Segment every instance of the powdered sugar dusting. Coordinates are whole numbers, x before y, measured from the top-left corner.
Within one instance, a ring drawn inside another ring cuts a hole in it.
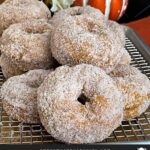
[[[1,40],[1,44],[0,48],[2,55],[0,59],[1,67],[2,65],[2,70],[4,70],[4,74],[6,78],[14,75],[18,75],[18,73],[23,72],[34,69],[46,69],[53,66],[53,60],[51,52],[50,43],[51,32],[52,28],[50,24],[46,20],[42,19],[38,19],[40,20],[33,20],[11,25],[7,30],[5,30],[2,36]],[[14,71],[10,68],[15,68]]]
[[[115,66],[119,63],[120,59],[123,54],[124,41],[124,32],[121,27],[117,33],[118,35],[120,31],[121,35],[117,36],[116,33],[117,27],[119,26],[117,23],[112,26],[117,26],[115,32],[109,23],[101,13],[101,12],[95,9],[88,6],[83,8],[79,7],[71,8],[69,9],[56,14],[52,20],[53,24],[59,23],[53,31],[52,33],[51,44],[52,53],[59,63],[73,65],[83,63],[92,64],[98,66],[102,68],[107,72],[109,72],[114,69]],[[66,18],[62,17],[64,19],[57,19],[61,17],[63,12]]]
[[[0,36],[4,30],[8,28],[11,24],[22,22],[27,20],[38,19],[45,19],[47,20],[51,18],[51,14],[49,10],[46,5],[42,2],[37,0],[24,0],[26,1],[20,0],[7,0],[1,4],[0,7]]]
[[[43,81],[50,71],[49,70],[45,70],[39,69],[41,70],[32,70],[25,74],[19,76],[15,76],[10,78],[2,85],[1,92],[1,96],[3,104],[3,106],[8,115],[9,115],[13,118],[25,123],[40,123],[39,118],[37,110],[37,89]]]
[[[150,82],[146,75],[142,74],[137,68],[127,65],[119,65],[111,74],[111,75],[116,82],[119,89],[122,91],[125,98],[124,119],[130,119],[136,117],[140,115],[149,107],[150,103],[149,98],[150,100]]]
[[[123,102],[121,93],[118,90],[113,81],[104,71],[97,67],[90,65],[81,64],[74,67],[63,66],[58,68],[53,72],[49,74],[42,84],[38,90],[38,108],[40,116],[41,121],[49,133],[55,138],[64,142],[71,143],[88,143],[99,142],[108,137],[115,128],[119,126],[122,120],[123,110]],[[83,93],[90,101],[83,105],[77,100]]]

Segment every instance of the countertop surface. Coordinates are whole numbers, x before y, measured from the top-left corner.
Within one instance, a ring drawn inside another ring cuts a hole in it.
[[[146,44],[150,47],[150,16],[136,21],[131,22],[127,24],[126,25],[130,27],[136,31]]]

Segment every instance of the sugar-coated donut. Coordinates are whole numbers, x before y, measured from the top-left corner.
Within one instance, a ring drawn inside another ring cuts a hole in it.
[[[95,66],[85,64],[81,64],[73,67],[63,66],[58,68],[53,72],[49,74],[41,85],[38,90],[38,109],[40,118],[42,123],[48,132],[55,138],[61,141],[69,143],[88,143],[99,142],[108,137],[112,132],[116,128],[120,125],[122,120],[123,114],[123,101],[121,92],[117,88],[114,81],[101,69]]]
[[[131,119],[135,117],[139,116],[144,112],[146,111],[150,104],[150,81],[147,77],[147,76],[141,73],[137,68],[127,65],[119,65],[112,73],[111,71],[111,75],[116,82],[118,87],[122,92],[125,98],[124,115],[124,119],[126,120]]]
[[[51,44],[52,53],[54,58],[61,64],[75,65],[78,64],[83,63],[95,65],[102,68],[103,69],[107,72],[109,72],[113,70],[115,66],[119,63],[124,51],[124,42],[122,43],[120,39],[124,33],[123,29],[119,27],[119,32],[121,36],[116,38],[116,32],[117,28],[112,27],[107,23],[108,21],[102,17],[102,16],[101,12],[97,10],[93,10],[94,8],[87,6],[89,7],[80,7],[70,8],[66,10],[62,10],[62,12],[56,14],[55,20],[54,18],[54,24],[58,23],[57,24],[52,33]],[[65,12],[67,11],[71,14],[67,17],[59,20],[58,17],[61,17],[63,12]]]
[[[38,20],[33,20],[11,25],[9,28],[4,31],[1,40],[1,44],[0,48],[2,56],[0,58],[0,64],[4,73],[5,77],[8,78],[15,75],[18,75],[29,70],[38,69],[46,69],[52,66],[53,66],[53,60],[51,52],[50,44],[51,30],[52,29],[50,24],[45,20],[42,19]]]
[[[108,20],[107,24],[111,29],[112,27],[112,29],[115,33],[116,37],[115,35],[115,40],[117,40],[118,41],[121,46],[122,44],[122,47],[125,47],[125,35],[124,26],[120,25],[116,22],[114,21]],[[124,48],[124,50],[122,56],[118,65],[123,64],[130,64],[131,62],[131,57],[127,50]]]
[[[24,74],[17,76],[12,77],[7,80],[2,86],[1,91],[1,96],[3,104],[3,107],[7,114],[11,116],[13,118],[25,123],[38,123],[40,122],[38,113],[37,108],[37,89],[43,81],[50,71],[48,70],[44,70],[41,69],[37,70],[32,70]]]
[[[21,70],[14,64],[12,64],[12,62],[8,59],[10,58],[8,58],[4,55],[2,54],[0,57],[0,65],[2,68],[2,72],[5,78],[8,79],[10,77],[17,75],[23,74],[25,72]]]
[[[125,26],[121,25],[120,25],[114,21],[109,20],[108,22],[108,26],[110,26],[113,30],[115,33],[116,34],[115,39],[117,39],[118,43],[119,41],[121,45],[122,44],[123,47],[125,47],[125,37],[126,31],[125,30]],[[124,49],[123,54],[118,65],[125,64],[125,65],[129,65],[131,62],[131,56],[130,55],[126,49]],[[125,32],[122,32],[123,31]]]
[[[122,45],[124,48],[125,44],[125,36],[124,27],[116,22],[111,20],[108,20],[107,24],[108,26],[109,27],[113,30],[116,36],[115,35],[115,40],[116,38],[120,45]]]
[[[18,23],[28,20],[37,19],[49,19],[51,18],[51,14],[49,10],[45,4],[41,1],[35,0],[5,0],[0,6],[0,36],[4,30],[8,28],[11,24]]]

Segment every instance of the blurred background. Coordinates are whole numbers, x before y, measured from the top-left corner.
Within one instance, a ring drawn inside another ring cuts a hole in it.
[[[124,24],[130,27],[136,31],[143,39],[148,46],[150,47],[150,16],[150,0],[128,0],[129,2],[127,9],[125,13],[122,18],[118,20],[119,23]],[[0,0],[0,4],[1,3],[5,0]],[[83,0],[79,0],[77,1],[81,1]],[[42,0],[45,1],[46,3],[46,0]],[[119,0],[118,1],[119,3]]]
[[[121,23],[125,23],[137,20],[145,17],[150,16],[150,0],[129,0],[129,4],[125,14],[124,15],[119,21]]]
[[[124,15],[118,22],[123,23],[125,23],[137,20],[143,18],[147,16],[150,16],[150,0],[129,0],[129,4],[125,14]],[[0,4],[1,3],[5,0],[0,0]]]

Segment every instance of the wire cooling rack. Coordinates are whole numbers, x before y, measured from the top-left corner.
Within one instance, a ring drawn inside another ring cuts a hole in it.
[[[59,143],[49,135],[41,124],[27,125],[29,124],[23,124],[15,120],[13,120],[7,115],[3,109],[2,105],[2,101],[0,99],[0,143],[3,144],[31,144],[35,143],[39,144],[48,143]],[[150,142],[150,107],[148,110],[139,117],[131,120],[129,121],[123,121],[121,126],[115,130],[109,138],[103,141],[103,143],[109,142],[110,143],[119,142],[144,141],[149,140]],[[150,80],[150,66],[148,62],[135,45],[129,38],[126,38],[126,49],[130,54],[132,58],[132,65],[140,69],[143,73],[147,75]],[[4,77],[0,68],[0,85],[2,85],[4,81]]]

